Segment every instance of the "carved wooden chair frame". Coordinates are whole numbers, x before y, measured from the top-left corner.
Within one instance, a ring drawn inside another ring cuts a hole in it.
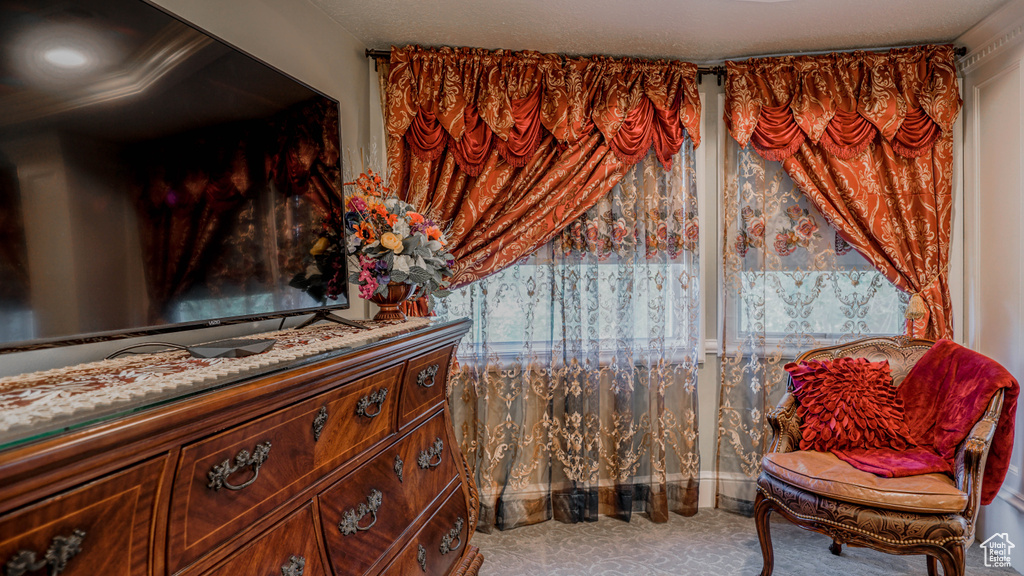
[[[840,555],[843,544],[870,548],[888,553],[905,555],[926,554],[929,576],[936,576],[936,562],[941,563],[943,576],[964,576],[964,552],[973,540],[980,501],[983,470],[1002,406],[1003,396],[1001,391],[991,401],[985,413],[958,448],[956,455],[956,488],[968,495],[967,505],[961,513],[917,513],[869,507],[826,497],[793,486],[762,471],[758,479],[754,510],[756,525],[763,556],[762,576],[771,576],[774,563],[769,521],[770,513],[775,512],[802,528],[829,536],[833,541],[829,548],[833,554]],[[900,385],[912,366],[933,344],[931,340],[896,338],[870,338],[839,345],[811,350],[800,356],[797,361],[836,359],[840,357],[865,357],[872,361],[889,360],[893,373],[894,385]],[[799,449],[800,423],[791,379],[787,391],[776,408],[765,416],[774,434],[768,452],[791,452]]]

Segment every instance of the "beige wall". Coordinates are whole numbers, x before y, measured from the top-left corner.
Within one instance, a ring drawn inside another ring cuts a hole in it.
[[[372,69],[364,54],[365,46],[342,26],[305,0],[154,0],[154,3],[196,25],[339,101],[341,108],[342,146],[348,158],[358,159],[361,150],[370,148],[371,135],[370,81]],[[95,344],[13,354],[0,355],[0,376],[8,375],[102,359],[106,354],[141,340],[129,339]],[[279,322],[271,321],[160,335],[159,340],[185,344],[239,336],[275,329]],[[353,318],[366,317],[367,308],[351,289],[352,307],[345,315]]]
[[[970,49],[964,60],[962,87],[965,104],[963,117],[964,197],[964,237],[966,330],[964,336],[968,346],[996,359],[1012,372],[1018,380],[1024,381],[1024,235],[1021,223],[1024,216],[1024,183],[1021,169],[1024,140],[1024,118],[1022,97],[1024,49],[1019,33],[1024,25],[1024,1],[1014,0],[957,40]],[[983,509],[977,531],[978,540],[983,541],[997,533],[1007,533],[1011,541],[1024,551],[1024,480],[1020,474],[1024,461],[1024,420],[1018,411],[1016,431],[1017,440],[1011,460],[1011,469],[995,502]],[[1011,554],[1012,565],[1019,571],[1024,570],[1024,552]]]

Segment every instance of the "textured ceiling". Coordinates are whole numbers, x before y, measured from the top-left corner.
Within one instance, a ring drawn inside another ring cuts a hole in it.
[[[576,55],[602,54],[607,55],[675,58],[701,63],[758,55],[891,46],[952,41],[1006,1],[1002,0],[584,0],[310,0],[371,48],[388,48],[392,45],[421,44],[533,50]]]

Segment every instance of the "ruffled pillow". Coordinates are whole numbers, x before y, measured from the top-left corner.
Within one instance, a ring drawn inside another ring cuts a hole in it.
[[[888,361],[871,362],[864,358],[840,358],[832,361],[813,361],[787,364],[784,368],[793,378],[795,395],[799,401],[798,414],[802,420],[800,450],[823,451],[863,448],[888,448],[903,450],[916,445],[905,421],[902,401],[897,397]]]

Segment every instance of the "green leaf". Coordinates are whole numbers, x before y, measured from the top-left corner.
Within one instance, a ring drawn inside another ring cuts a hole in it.
[[[420,267],[416,266],[410,269],[409,278],[410,282],[421,285],[426,285],[431,279],[429,272]]]

